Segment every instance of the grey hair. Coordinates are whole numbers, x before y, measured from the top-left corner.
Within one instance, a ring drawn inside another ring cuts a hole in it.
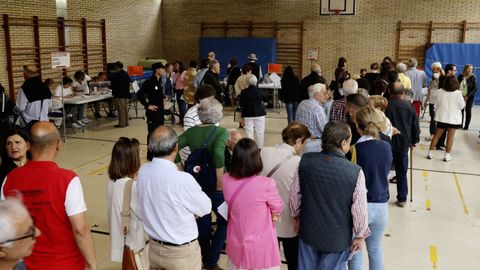
[[[2,232],[0,235],[0,242],[7,241],[16,237],[16,223],[20,220],[30,216],[28,211],[20,200],[15,198],[6,198],[8,199],[0,202],[0,228],[2,228]],[[1,245],[4,247],[10,247],[14,244],[11,242]]]
[[[310,98],[313,98],[317,92],[326,91],[326,88],[325,84],[317,83],[308,87],[308,93]]]
[[[204,124],[215,124],[220,122],[220,120],[223,116],[223,107],[221,103],[217,100],[213,98],[209,98],[211,99],[202,99],[198,108],[197,113],[200,121]]]
[[[312,64],[311,69],[313,72],[320,74],[321,72],[321,68],[319,64]]]
[[[432,70],[438,67],[438,68],[442,68],[442,64],[439,62],[435,62],[431,64],[431,68]]]
[[[396,68],[399,73],[403,73],[407,70],[407,66],[403,63],[398,63],[400,64],[397,64]]]
[[[248,74],[250,75],[245,75],[247,76],[246,81],[248,86],[255,85],[257,84],[258,80],[256,76],[252,74]]]
[[[412,68],[413,67],[417,67],[418,63],[417,59],[415,58],[410,58],[407,63],[408,66]]]
[[[170,155],[174,151],[176,146],[178,142],[178,137],[175,131],[171,127],[165,126],[160,126],[151,133],[149,142],[148,147],[151,152],[152,152],[154,157],[164,157]]]
[[[213,60],[209,62],[208,68],[211,69],[217,64],[218,64],[220,63],[216,60]]]
[[[342,87],[344,92],[344,96],[347,96],[352,94],[356,94],[358,90],[358,85],[357,81],[352,79],[347,79],[349,80],[344,81]]]

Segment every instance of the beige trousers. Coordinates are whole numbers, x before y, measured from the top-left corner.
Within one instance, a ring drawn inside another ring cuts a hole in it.
[[[150,259],[150,270],[200,270],[202,265],[201,258],[200,248],[199,244],[197,240],[189,244],[181,246],[172,246],[162,245],[150,240],[149,261]]]
[[[127,99],[125,98],[114,98],[115,106],[118,112],[119,124],[119,126],[127,126],[129,125],[128,120],[128,114]]]

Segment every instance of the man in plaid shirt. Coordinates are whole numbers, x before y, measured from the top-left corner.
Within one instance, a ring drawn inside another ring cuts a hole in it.
[[[338,120],[343,121],[347,121],[346,102],[346,97],[351,94],[356,94],[358,90],[358,84],[355,80],[351,79],[344,81],[343,86],[340,90],[341,94],[343,95],[341,99],[335,101],[332,105],[330,116],[330,121],[334,121]]]

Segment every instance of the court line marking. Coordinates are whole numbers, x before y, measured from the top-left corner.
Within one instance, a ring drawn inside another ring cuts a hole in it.
[[[434,245],[430,245],[429,249],[430,255],[430,260],[433,264],[433,269],[437,269],[438,258],[438,254],[437,247]]]
[[[467,215],[469,214],[469,210],[466,204],[462,190],[460,186],[460,184],[457,176],[454,172],[454,177],[458,192],[464,209],[464,213]]]
[[[71,170],[75,170],[87,165],[94,162],[109,156],[112,154],[110,153],[103,155],[95,159],[78,165],[72,168],[69,169]]]
[[[102,171],[106,170],[109,166],[110,165],[106,165],[104,166],[103,166],[97,169],[93,170],[88,174],[90,175],[94,175]]]

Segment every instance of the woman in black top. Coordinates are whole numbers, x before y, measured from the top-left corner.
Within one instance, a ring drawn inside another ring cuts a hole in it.
[[[3,184],[3,181],[10,171],[18,167],[24,166],[29,158],[30,142],[30,138],[27,132],[23,130],[19,129],[13,129],[7,133],[4,144],[5,148],[3,149],[2,158],[0,169],[0,188]]]
[[[256,142],[259,148],[263,147],[264,142],[265,120],[266,111],[263,102],[263,94],[262,90],[256,87],[257,83],[257,78],[252,74],[246,79],[248,87],[241,92],[240,98],[240,102],[242,109],[242,116],[245,121],[245,127],[248,138],[253,139],[253,133],[255,129]]]
[[[300,82],[299,78],[295,75],[292,66],[287,66],[284,71],[281,81],[280,99],[286,104],[288,123],[294,121],[299,100]]]
[[[465,107],[462,111],[462,124],[465,118],[463,129],[468,130],[471,119],[472,113],[472,109],[476,92],[477,92],[476,79],[474,74],[474,70],[473,65],[467,64],[464,68],[463,72],[458,77],[458,81],[462,83],[462,80],[466,80],[467,89],[467,93],[464,93],[465,103],[466,103]],[[466,111],[466,116],[464,119],[464,111]]]

